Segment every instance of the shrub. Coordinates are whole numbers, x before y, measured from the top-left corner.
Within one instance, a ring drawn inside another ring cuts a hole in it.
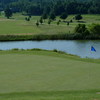
[[[68,27],[69,26],[69,22],[67,22]]]
[[[37,20],[36,24],[37,28],[39,26],[39,22]]]
[[[49,19],[54,20],[56,19],[56,16],[54,12],[53,11],[50,15]]]
[[[78,24],[75,28],[75,33],[79,33],[83,34],[86,33],[87,29],[85,24]]]
[[[58,50],[56,49],[54,49],[53,52],[58,52]]]
[[[48,18],[47,14],[45,13],[43,13],[42,17],[44,20]]]
[[[28,16],[27,21],[30,21],[30,18]]]
[[[49,19],[48,22],[49,26],[51,23],[51,19]]]
[[[79,14],[75,16],[75,20],[79,20],[78,21],[82,19],[83,17]]]
[[[26,16],[25,19],[26,21],[30,21],[30,17],[27,18]]]
[[[70,22],[71,23],[74,21],[71,19]]]
[[[5,12],[5,18],[6,16],[9,20],[10,16],[11,18],[13,14],[11,9],[8,7],[7,7],[4,12]]]
[[[91,34],[100,35],[100,24],[92,24],[89,29],[89,30]]]
[[[41,16],[39,21],[42,25],[43,21],[43,18]]]
[[[12,51],[18,51],[20,49],[16,48],[13,48]]]
[[[58,21],[57,24],[58,25],[61,23]]]
[[[68,17],[68,14],[66,13],[61,13],[63,14],[59,17],[64,20]]]

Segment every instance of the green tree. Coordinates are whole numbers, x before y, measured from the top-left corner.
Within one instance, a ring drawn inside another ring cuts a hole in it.
[[[75,16],[75,20],[79,20],[78,21],[82,19],[83,17],[82,18],[81,14],[79,14]]]
[[[63,14],[59,17],[64,20],[68,17],[68,14],[66,13],[61,13]]]
[[[86,35],[87,29],[85,24],[78,24],[75,28],[75,33],[82,33],[80,34]],[[84,34],[84,33],[85,33],[86,34]],[[88,33],[87,32],[87,34],[88,34]]]
[[[67,22],[68,27],[70,23],[71,22]]]
[[[49,26],[51,23],[51,19],[49,19],[48,22]]]
[[[39,24],[38,20],[37,19],[36,25],[38,28]]]
[[[25,17],[26,22],[27,21],[30,21],[30,17]]]
[[[45,19],[49,18],[48,17],[46,13],[45,12],[42,16],[42,17],[44,20],[45,22]]]
[[[30,17],[29,18],[28,16],[27,21],[30,21]]]
[[[60,21],[57,21],[57,25],[61,24],[60,23]]]
[[[70,22],[71,23],[74,21],[71,19]]]
[[[95,34],[100,35],[100,24],[92,24],[89,29],[91,34]]]
[[[49,19],[54,20],[56,19],[55,13],[53,11],[50,15]]]
[[[8,7],[7,7],[4,12],[5,12],[5,18],[6,16],[9,20],[10,16],[11,18],[13,14],[12,13],[11,9]]]
[[[43,21],[43,18],[41,16],[39,21],[42,25]]]

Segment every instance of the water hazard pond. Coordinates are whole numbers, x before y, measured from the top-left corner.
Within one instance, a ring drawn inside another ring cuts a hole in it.
[[[52,41],[50,40],[46,40],[44,41],[22,41],[6,42],[0,42],[0,50],[7,50],[15,48],[24,49],[40,48],[41,49],[51,50],[55,49],[66,52],[66,53],[80,56],[80,57],[84,58],[88,57],[89,58],[100,58],[100,41],[94,41],[90,40],[92,41],[87,40],[89,41],[85,41],[69,40],[56,40]],[[96,52],[92,51],[91,50],[91,46],[93,46],[96,50]]]

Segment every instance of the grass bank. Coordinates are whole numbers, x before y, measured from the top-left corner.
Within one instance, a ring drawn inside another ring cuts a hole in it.
[[[0,99],[5,100],[67,100],[65,99],[72,100],[100,100],[100,82],[99,78],[100,68],[100,59],[82,59],[76,56],[70,55],[63,53],[41,50],[20,50],[14,49],[16,50],[4,51],[0,51]]]

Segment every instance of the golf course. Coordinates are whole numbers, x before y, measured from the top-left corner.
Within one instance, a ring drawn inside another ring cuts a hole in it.
[[[100,100],[100,59],[80,58],[80,57],[69,54],[67,54],[63,52],[55,50],[51,50],[29,49],[28,50],[22,49],[13,49],[11,50],[0,50],[0,100]],[[74,39],[71,35],[75,34],[75,27],[79,24],[85,24],[87,28],[86,29],[90,27],[92,23],[100,24],[100,15],[98,14],[93,15],[87,14],[83,14],[82,17],[84,18],[79,21],[78,21],[72,18],[76,15],[69,15],[66,21],[61,20],[58,15],[55,20],[50,23],[52,24],[48,24],[48,19],[45,19],[43,23],[38,25],[35,24],[39,20],[41,16],[32,16],[29,22],[24,19],[28,16],[23,15],[20,13],[14,13],[12,17],[8,18],[8,19],[5,17],[3,12],[1,12],[0,19],[0,41],[4,41],[33,40],[45,40],[66,39],[66,37],[68,37],[67,39]],[[62,21],[57,26],[57,22],[60,20]],[[80,39],[78,40],[82,39],[76,36],[75,40],[76,39]],[[66,23],[72,20],[72,22],[68,24]],[[100,37],[98,34],[95,38]],[[81,37],[83,37],[82,34]]]
[[[62,52],[58,52],[42,50],[37,49],[29,50],[21,50],[13,49],[15,50],[1,51],[0,52],[0,100],[100,100],[100,73],[100,59],[91,59],[85,58],[83,59],[76,56],[66,54]]]
[[[0,0],[0,100],[100,100],[100,0]]]

